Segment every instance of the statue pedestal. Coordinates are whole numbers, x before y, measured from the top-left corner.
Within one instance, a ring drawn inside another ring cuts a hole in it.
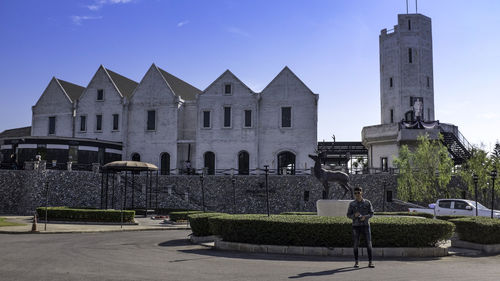
[[[318,200],[316,203],[317,211],[317,215],[320,216],[339,216],[346,217],[347,212],[349,205],[349,203],[353,200],[329,200],[321,199],[323,200]]]

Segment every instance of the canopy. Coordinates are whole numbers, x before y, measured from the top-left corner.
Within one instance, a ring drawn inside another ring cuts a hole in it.
[[[113,171],[154,171],[158,170],[158,167],[150,163],[135,161],[115,161],[104,165],[103,168],[104,170]]]

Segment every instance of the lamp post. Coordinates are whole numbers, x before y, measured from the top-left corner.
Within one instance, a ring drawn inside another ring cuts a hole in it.
[[[495,180],[497,176],[497,170],[495,169],[491,171],[490,175],[492,180],[492,184],[491,195],[492,197],[491,218],[493,218],[494,210],[494,194]]]
[[[203,212],[205,212],[205,208],[204,191],[204,170],[203,170],[200,176],[200,179],[202,191],[202,208]]]
[[[268,167],[269,167],[268,165],[264,165],[265,171],[265,179],[266,195],[267,211],[267,215],[270,216],[269,202],[269,198],[268,183],[268,171],[269,173]]]
[[[477,199],[477,189],[478,179],[478,175],[474,173],[473,176],[473,180],[475,187],[475,196],[476,212],[476,216],[478,216]]]

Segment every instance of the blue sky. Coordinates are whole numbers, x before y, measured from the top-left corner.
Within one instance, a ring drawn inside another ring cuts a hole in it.
[[[281,1],[241,0],[182,1],[166,0],[0,0],[0,130],[31,125],[31,109],[53,76],[85,87],[100,64],[138,82],[153,62],[160,67],[203,90],[228,68],[253,90],[259,92],[275,77],[284,66],[288,66],[319,96],[318,140],[330,141],[333,133],[338,141],[360,141],[362,126],[380,124],[380,101],[378,36],[383,28],[392,28],[397,22],[397,14],[406,12],[406,2],[402,0],[286,0]],[[431,17],[433,26],[434,79],[436,118],[442,122],[455,124],[470,142],[478,145],[482,142],[488,150],[500,136],[500,1],[433,0],[419,0],[418,12]],[[410,12],[415,12],[415,0],[409,0]]]

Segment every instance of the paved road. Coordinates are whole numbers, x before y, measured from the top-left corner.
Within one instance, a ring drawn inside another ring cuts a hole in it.
[[[160,231],[66,234],[0,234],[0,280],[196,280],[359,280],[500,280],[500,255],[487,257],[483,256],[453,256],[436,259],[388,259],[376,261],[376,268],[372,269],[366,267],[366,262],[362,262],[359,269],[352,268],[352,260],[342,258],[254,254],[218,251],[202,246],[190,244],[186,239],[190,231],[181,230]]]

